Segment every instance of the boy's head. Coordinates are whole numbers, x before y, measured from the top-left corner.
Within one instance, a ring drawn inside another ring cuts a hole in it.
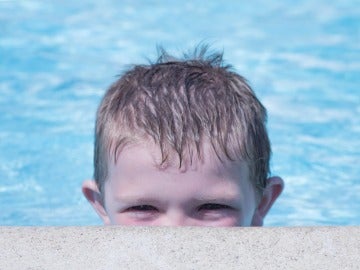
[[[98,109],[95,131],[94,175],[95,181],[86,181],[83,186],[83,192],[106,224],[209,225],[232,226],[239,225],[262,225],[262,221],[272,204],[281,192],[283,186],[282,179],[275,177],[269,178],[270,145],[266,129],[266,111],[244,78],[232,71],[229,66],[224,66],[221,54],[212,54],[206,57],[206,48],[195,51],[193,57],[186,57],[182,60],[175,59],[163,51],[156,63],[134,67],[121,76],[107,91]]]

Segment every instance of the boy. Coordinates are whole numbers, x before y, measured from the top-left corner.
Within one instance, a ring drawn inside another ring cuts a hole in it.
[[[134,67],[128,71],[108,89],[98,109],[95,130],[94,175],[95,181],[90,180],[83,183],[83,193],[99,215],[105,224],[136,225],[211,226],[262,226],[264,217],[283,189],[283,180],[278,177],[268,178],[269,171],[270,145],[265,125],[266,119],[266,111],[244,79],[224,65],[221,54],[206,55],[206,47],[195,50],[193,58],[185,56],[183,60],[175,59],[163,51],[157,63]]]

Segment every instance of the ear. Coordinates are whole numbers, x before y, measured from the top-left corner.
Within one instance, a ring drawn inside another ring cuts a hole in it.
[[[263,226],[263,222],[266,215],[277,198],[278,198],[282,191],[284,187],[284,181],[279,177],[272,177],[268,179],[267,180],[267,184],[262,197],[254,214],[252,222],[252,226]]]
[[[83,182],[82,187],[82,191],[84,195],[89,202],[93,207],[102,220],[105,225],[109,225],[110,224],[110,220],[102,201],[101,195],[97,186],[96,182],[92,180],[87,180]]]

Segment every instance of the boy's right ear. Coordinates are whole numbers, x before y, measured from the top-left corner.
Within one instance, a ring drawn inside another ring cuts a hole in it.
[[[110,220],[102,201],[101,195],[99,190],[95,181],[91,180],[87,180],[83,182],[82,187],[82,191],[85,197],[93,207],[102,220],[105,225],[110,225]]]

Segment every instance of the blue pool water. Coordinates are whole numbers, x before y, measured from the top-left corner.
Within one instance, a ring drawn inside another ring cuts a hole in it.
[[[214,49],[224,50],[226,59],[240,73],[246,77],[268,109],[269,119],[268,125],[273,147],[272,172],[283,177],[286,182],[286,190],[265,221],[267,225],[360,225],[360,20],[360,7],[357,1],[314,1],[310,0],[292,1],[227,1],[225,5],[217,1],[35,1],[5,0],[0,3],[0,225],[73,225],[102,224],[80,193],[81,181],[92,176],[93,127],[96,107],[105,89],[128,64],[146,62],[146,58],[154,59],[157,45],[162,45],[175,54],[192,47],[202,41],[212,43]]]

